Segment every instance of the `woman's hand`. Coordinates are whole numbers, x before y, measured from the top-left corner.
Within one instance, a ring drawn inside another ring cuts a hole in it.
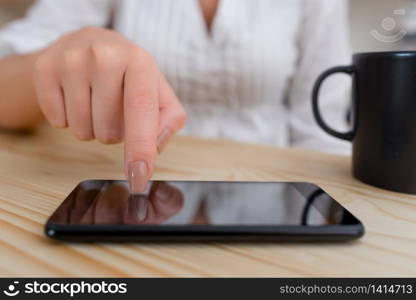
[[[38,102],[47,120],[54,126],[60,128],[68,127],[79,140],[90,140],[95,138],[105,144],[125,141],[125,156],[124,169],[130,183],[130,188],[133,193],[143,191],[152,173],[157,150],[161,150],[171,135],[183,126],[186,118],[185,112],[171,88],[159,71],[152,57],[146,52],[114,31],[97,28],[87,28],[64,36],[52,45],[42,51],[35,62],[34,81]]]

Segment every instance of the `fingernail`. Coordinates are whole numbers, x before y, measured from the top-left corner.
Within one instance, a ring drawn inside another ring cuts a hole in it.
[[[157,147],[159,154],[163,151],[172,134],[172,132],[170,128],[165,128],[160,134],[157,140]]]
[[[131,219],[132,217],[132,220],[139,221],[144,221],[147,216],[148,210],[148,198],[142,195],[131,195],[130,197],[130,201],[129,214]]]
[[[148,179],[148,170],[146,162],[142,161],[138,161],[130,163],[129,168],[129,179],[130,191],[132,194],[137,193],[141,193],[145,191],[147,185]]]

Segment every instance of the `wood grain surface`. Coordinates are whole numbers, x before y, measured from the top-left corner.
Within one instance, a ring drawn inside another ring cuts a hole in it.
[[[85,179],[98,178],[113,179],[122,178],[122,145],[104,146],[94,142],[78,142],[66,131],[43,127],[32,135],[17,135],[9,133],[0,133],[0,276],[92,276],[96,277],[119,276],[149,277],[160,276],[176,277],[281,276],[377,276],[416,276],[416,197],[385,191],[362,184],[350,176],[350,158],[294,149],[280,149],[222,141],[206,140],[188,137],[176,137],[158,159],[154,179],[243,180],[258,180],[309,181],[319,184],[364,222],[366,234],[360,241],[344,244],[245,244],[241,245],[219,244],[147,244],[67,244],[55,242],[45,237],[43,227],[46,220],[78,182]]]

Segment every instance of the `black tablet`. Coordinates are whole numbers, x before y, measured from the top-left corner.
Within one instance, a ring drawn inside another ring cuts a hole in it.
[[[278,182],[222,182],[200,181],[153,181],[149,183],[146,191],[139,194],[130,194],[127,182],[116,180],[89,180],[79,184],[62,203],[49,219],[45,227],[46,235],[54,239],[75,242],[343,242],[360,238],[364,233],[364,228],[360,221],[321,188],[313,184],[297,182],[288,183]]]

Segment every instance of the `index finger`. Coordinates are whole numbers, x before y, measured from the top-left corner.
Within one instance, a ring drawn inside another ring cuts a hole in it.
[[[153,171],[155,155],[157,150],[156,146],[158,130],[159,116],[158,85],[158,70],[149,55],[140,55],[137,60],[129,64],[125,74],[124,85],[124,109],[125,153],[125,169],[127,172],[131,193],[138,193],[143,192]]]

